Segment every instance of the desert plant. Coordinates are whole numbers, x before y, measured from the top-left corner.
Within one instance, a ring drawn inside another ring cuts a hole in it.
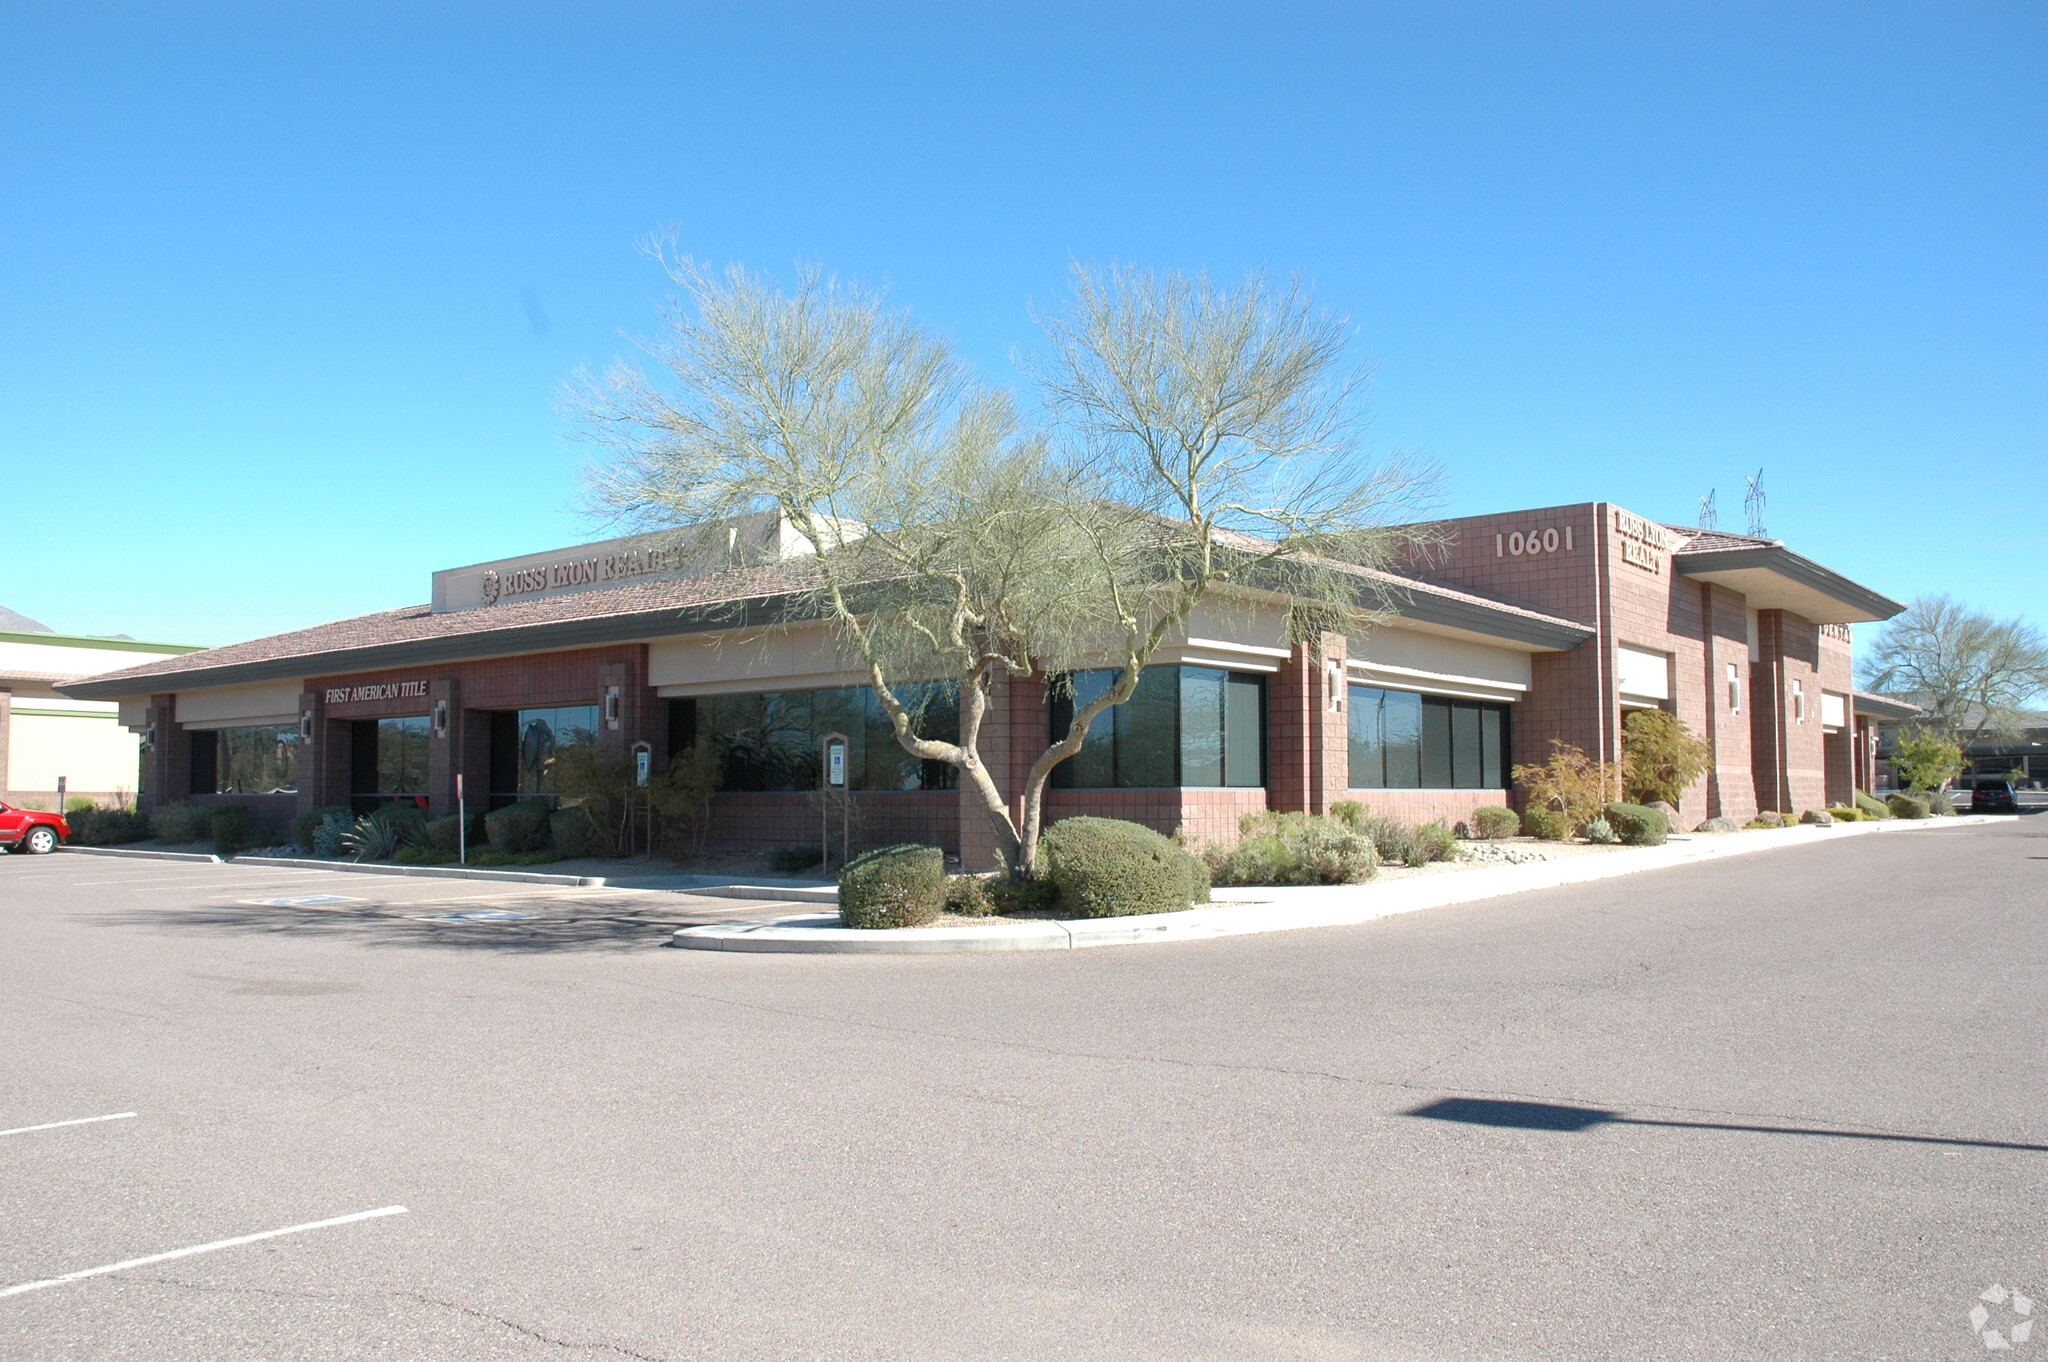
[[[1301,863],[1281,837],[1270,833],[1240,838],[1235,845],[1213,845],[1205,849],[1204,856],[1214,883],[1225,885],[1285,885],[1303,882]]]
[[[1580,828],[1624,787],[1623,764],[1596,761],[1574,746],[1552,738],[1552,754],[1545,763],[1515,765],[1512,779],[1526,791],[1530,807],[1540,806],[1562,815],[1568,823],[1566,835]]]
[[[330,817],[338,815],[353,818],[346,806],[329,806],[310,810],[294,815],[289,821],[289,834],[292,841],[303,851],[309,853],[316,852],[315,835],[321,824]]]
[[[604,840],[606,849],[614,849],[609,839],[609,828],[600,829],[580,805],[556,810],[549,815],[550,843],[562,858],[575,858],[598,854],[600,839]]]
[[[1104,917],[1180,910],[1207,894],[1208,874],[1186,850],[1149,828],[1122,820],[1078,816],[1060,821],[1046,830],[1041,843],[1045,858],[1044,873],[1058,891],[1061,911],[1084,917]]]
[[[1542,840],[1561,841],[1572,835],[1572,825],[1566,814],[1533,803],[1523,810],[1521,817],[1522,827],[1525,834]]]
[[[1596,844],[1612,844],[1619,840],[1608,821],[1603,817],[1596,817],[1588,822],[1582,833],[1588,842]]]
[[[850,861],[839,876],[839,910],[842,923],[851,928],[882,929],[924,926],[937,919],[944,910],[948,893],[943,854],[935,845],[901,844],[872,850]]]
[[[334,857],[343,854],[346,849],[345,840],[355,822],[352,813],[344,807],[328,811],[315,829],[313,839],[315,852],[322,857]]]
[[[1925,819],[1931,816],[1930,806],[1927,800],[1919,795],[1900,792],[1892,795],[1885,801],[1890,815],[1895,818],[1911,820]]]
[[[1520,820],[1512,809],[1499,806],[1485,806],[1475,809],[1471,821],[1473,836],[1483,840],[1493,840],[1511,837],[1519,830]]]
[[[341,837],[341,845],[357,861],[390,860],[399,848],[400,840],[397,824],[389,820],[366,815],[355,819],[347,832]]]
[[[1605,807],[1604,816],[1621,844],[1633,846],[1663,845],[1671,822],[1663,812],[1643,806],[1624,802],[1614,802]]]
[[[1417,825],[1410,829],[1405,854],[1405,863],[1410,866],[1421,866],[1460,859],[1464,854],[1451,828],[1439,820]]]
[[[950,875],[946,881],[945,912],[954,915],[977,917],[988,915],[994,910],[986,877],[970,874]]]
[[[1370,814],[1368,806],[1362,802],[1355,800],[1341,800],[1331,803],[1329,816],[1339,820],[1356,829],[1361,827]]]
[[[1714,768],[1712,748],[1706,741],[1694,735],[1677,715],[1662,709],[1630,711],[1624,718],[1622,740],[1624,787],[1630,800],[1643,806],[1659,800],[1675,806],[1686,789]]]

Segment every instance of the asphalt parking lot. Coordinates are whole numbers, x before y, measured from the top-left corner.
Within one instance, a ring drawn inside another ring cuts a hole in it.
[[[1987,1351],[1969,1312],[2010,1333],[2022,1298],[2048,1300],[2048,816],[1991,827],[1861,838],[1333,929],[1167,946],[971,957],[771,957],[663,950],[669,930],[737,907],[643,890],[572,890],[78,857],[0,858],[0,1358],[1267,1358],[1978,1357]]]

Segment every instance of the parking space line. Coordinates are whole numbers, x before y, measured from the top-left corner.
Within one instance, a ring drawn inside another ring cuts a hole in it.
[[[0,1130],[0,1137],[73,1126],[125,1119],[135,1118],[138,1114],[133,1111],[114,1114],[52,1122],[4,1130]]]
[[[56,1277],[0,1288],[0,1298],[58,1286],[82,1279],[243,1245],[278,1237],[394,1215],[407,1213],[407,1207],[394,1205],[377,1209],[240,1236],[68,1273]]]

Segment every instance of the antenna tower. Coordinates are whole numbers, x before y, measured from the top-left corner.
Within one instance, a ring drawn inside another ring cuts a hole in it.
[[[1715,490],[1711,490],[1700,499],[1699,506],[1698,528],[1708,530],[1717,529],[1717,514],[1715,502]]]
[[[1759,469],[1754,476],[1746,478],[1747,491],[1745,499],[1749,536],[1761,538],[1768,537],[1765,525],[1766,496],[1762,486],[1763,468]]]

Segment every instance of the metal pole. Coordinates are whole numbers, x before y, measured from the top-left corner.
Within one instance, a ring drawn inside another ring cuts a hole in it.
[[[458,826],[459,864],[466,865],[466,810],[463,775],[458,772],[455,778],[458,807]]]

